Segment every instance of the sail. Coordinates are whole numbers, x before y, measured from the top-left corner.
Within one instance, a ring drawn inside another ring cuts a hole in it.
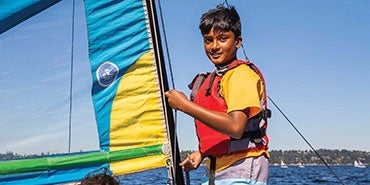
[[[111,152],[137,149],[138,153],[133,154],[132,159],[128,160],[113,162],[110,166],[114,174],[135,172],[158,167],[163,167],[169,156],[162,153],[162,148],[170,145],[169,130],[167,112],[171,109],[165,110],[163,92],[168,88],[165,82],[166,78],[163,69],[163,60],[159,46],[160,42],[155,20],[155,7],[152,1],[133,0],[109,2],[99,1],[85,1],[88,29],[89,49],[93,81],[93,87],[92,92],[100,141],[100,147],[105,151]],[[144,158],[139,157],[143,151],[148,151]]]
[[[366,168],[366,164],[365,166],[360,160],[355,160],[354,163],[354,167],[359,168]]]
[[[93,81],[92,92],[92,98],[99,137],[100,151],[95,151],[51,156],[39,158],[5,161],[0,161],[0,184],[55,184],[79,181],[91,173],[107,169],[109,173],[117,176],[152,169],[164,167],[168,168],[170,180],[175,184],[183,184],[183,177],[181,168],[177,165],[179,161],[179,151],[177,147],[171,109],[165,102],[164,91],[168,90],[167,80],[160,43],[154,2],[149,0],[101,1],[85,0],[86,19],[88,33],[89,55],[91,66],[91,73]]]
[[[282,161],[284,160],[281,160],[280,167],[283,168],[288,168],[288,166]]]
[[[0,1],[0,9],[1,7],[0,16],[0,34],[10,29],[20,23],[33,16],[42,11],[55,4],[59,2],[61,0],[24,0],[20,1],[8,0],[4,0]]]

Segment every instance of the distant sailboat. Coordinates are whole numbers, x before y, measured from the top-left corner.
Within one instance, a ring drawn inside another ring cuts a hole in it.
[[[283,161],[282,159],[281,161],[281,165],[280,163],[281,168],[288,168],[288,167]]]
[[[300,161],[298,164],[299,169],[300,168],[304,168],[305,167]]]
[[[361,161],[357,160],[355,160],[354,163],[354,167],[359,168],[366,168],[366,164],[365,166]]]

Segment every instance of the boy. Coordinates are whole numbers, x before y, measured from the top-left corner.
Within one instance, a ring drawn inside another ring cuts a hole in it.
[[[199,145],[199,150],[193,153],[180,164],[186,172],[197,168],[205,157],[209,158],[207,173],[208,178],[204,180],[203,184],[230,184],[234,183],[249,184],[266,184],[268,176],[268,161],[269,153],[267,152],[268,138],[266,134],[267,119],[269,112],[266,108],[266,97],[264,80],[258,69],[251,63],[237,60],[237,50],[242,45],[240,17],[234,7],[227,8],[219,6],[202,15],[199,27],[203,38],[205,53],[216,68],[211,74],[200,73],[189,86],[192,90],[191,100],[187,99],[184,93],[174,90],[169,91],[165,93],[168,101],[172,108],[179,110],[193,117],[195,121]]]

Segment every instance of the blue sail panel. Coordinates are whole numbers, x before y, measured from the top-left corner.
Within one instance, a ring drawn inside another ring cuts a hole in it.
[[[150,49],[149,44],[145,16],[142,1],[129,0],[125,1],[85,1],[87,18],[89,46],[89,51],[93,82],[93,86],[92,93],[96,119],[98,127],[100,146],[105,151],[109,150],[110,116],[114,96],[115,97],[119,82],[129,67],[135,63],[142,54]]]
[[[22,22],[42,11],[59,2],[61,1],[59,0],[3,0],[1,1],[0,2],[0,34],[8,30]]]

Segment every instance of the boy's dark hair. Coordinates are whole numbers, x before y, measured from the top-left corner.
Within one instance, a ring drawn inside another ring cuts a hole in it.
[[[218,5],[215,9],[212,9],[202,15],[200,21],[199,28],[201,31],[202,35],[207,34],[208,34],[213,27],[215,31],[232,31],[235,35],[236,37],[241,36],[241,25],[240,18],[236,10],[232,5],[228,8],[227,8],[222,5]]]
[[[108,172],[107,168],[103,167],[105,168],[99,169],[96,171],[94,171],[86,175],[86,177],[79,183],[76,185],[118,185],[120,184],[116,177],[110,175]]]
[[[107,174],[97,174],[99,175],[89,176],[87,177],[82,180],[79,185],[119,185],[119,182],[113,177]]]

